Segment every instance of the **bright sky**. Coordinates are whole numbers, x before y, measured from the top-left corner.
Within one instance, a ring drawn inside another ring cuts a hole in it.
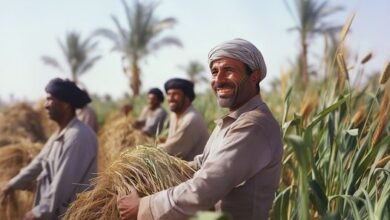
[[[196,60],[207,66],[207,54],[212,47],[224,41],[239,37],[249,40],[263,52],[268,68],[268,76],[261,84],[266,85],[274,78],[278,77],[281,71],[288,68],[289,62],[298,52],[298,40],[296,32],[286,32],[294,23],[282,0],[267,1],[260,0],[162,0],[156,13],[160,18],[175,17],[179,22],[173,29],[167,30],[165,34],[174,35],[182,41],[184,48],[166,47],[149,56],[141,63],[143,87],[143,92],[151,87],[163,87],[163,82],[172,77],[186,77],[178,66],[186,65],[191,60]],[[32,1],[20,0],[0,0],[0,100],[9,100],[12,93],[15,100],[23,99],[34,100],[44,97],[44,87],[52,77],[70,77],[59,72],[55,69],[42,63],[41,55],[49,55],[55,57],[64,65],[62,53],[57,43],[57,38],[63,41],[66,32],[74,30],[81,32],[82,37],[86,37],[94,30],[101,27],[116,29],[109,15],[117,15],[123,25],[127,25],[123,8],[120,0],[36,0]],[[388,21],[390,9],[390,0],[356,0],[342,1],[332,0],[331,3],[345,5],[345,10],[332,18],[333,23],[343,25],[352,12],[357,12],[350,34],[347,39],[347,44],[360,59],[369,52],[373,52],[374,58],[365,68],[374,71],[381,71],[390,58],[390,27]],[[116,98],[129,91],[128,80],[123,73],[119,53],[110,51],[111,42],[103,38],[99,38],[99,52],[105,56],[88,72],[80,78],[90,93],[109,94]],[[323,43],[319,39],[310,46],[315,47],[314,43]],[[286,0],[292,4],[293,0]]]

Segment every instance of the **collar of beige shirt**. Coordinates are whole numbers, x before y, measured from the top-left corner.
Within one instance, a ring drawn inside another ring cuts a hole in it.
[[[214,121],[220,128],[224,122],[224,121],[231,120],[236,120],[242,114],[249,111],[254,109],[258,107],[263,104],[263,102],[260,96],[254,96],[247,102],[242,106],[235,111],[229,113],[221,118]]]

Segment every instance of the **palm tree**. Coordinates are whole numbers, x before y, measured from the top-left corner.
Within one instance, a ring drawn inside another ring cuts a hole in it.
[[[114,45],[112,50],[122,52],[122,60],[123,70],[130,80],[130,88],[132,89],[134,97],[138,95],[140,90],[141,82],[140,76],[141,72],[139,65],[140,60],[144,58],[152,52],[159,49],[163,46],[170,45],[182,46],[181,42],[176,37],[168,36],[158,38],[162,31],[168,28],[172,27],[176,24],[176,20],[170,17],[160,20],[155,15],[155,10],[158,4],[150,3],[148,4],[135,0],[133,5],[130,9],[125,0],[122,0],[125,10],[128,25],[127,29],[123,28],[116,16],[112,16],[112,19],[116,26],[116,32],[112,30],[104,28],[99,29],[94,33],[105,37],[112,41]]]
[[[289,29],[294,30],[299,32],[300,44],[301,48],[300,57],[299,67],[304,86],[308,82],[309,78],[308,61],[308,44],[310,40],[312,40],[315,35],[319,34],[323,34],[329,32],[333,32],[336,30],[341,30],[341,26],[335,26],[328,23],[324,21],[327,17],[343,9],[342,7],[338,6],[329,6],[329,1],[307,0],[295,0],[295,13],[291,9],[289,5],[286,0],[284,0],[288,10],[292,16],[296,21],[297,25]]]
[[[202,82],[208,82],[208,78],[203,75],[205,73],[205,69],[203,65],[200,62],[196,61],[191,61],[186,65],[188,66],[179,66],[179,68],[185,71],[191,81],[195,84]]]
[[[78,77],[89,70],[101,57],[100,55],[91,55],[95,51],[98,44],[97,42],[93,42],[91,37],[86,38],[85,40],[81,40],[80,34],[76,32],[71,32],[66,34],[66,40],[65,44],[58,40],[58,43],[62,51],[68,66],[70,70],[66,71],[64,69],[57,60],[58,59],[48,56],[42,56],[41,58],[44,63],[51,66],[56,68],[64,73],[70,72],[72,80],[78,84]]]

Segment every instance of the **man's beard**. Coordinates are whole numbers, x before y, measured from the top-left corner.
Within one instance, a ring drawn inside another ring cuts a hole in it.
[[[233,83],[235,82],[229,83],[222,83],[222,84],[217,86],[217,88],[221,88],[228,87],[235,89],[234,90],[233,94],[229,97],[220,97],[216,92],[217,100],[217,101],[220,107],[225,108],[232,108],[236,103],[237,105],[237,100],[239,95],[239,91],[241,91],[244,85],[249,77],[246,75],[245,74],[245,78],[238,83]]]
[[[234,93],[229,97],[221,97],[217,95],[217,101],[220,107],[224,108],[228,108],[232,107],[235,103],[237,99],[238,93],[238,87],[236,84],[234,87]]]

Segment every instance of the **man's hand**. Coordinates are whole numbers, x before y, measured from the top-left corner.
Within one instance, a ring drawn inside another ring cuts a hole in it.
[[[1,189],[0,195],[1,201],[0,200],[1,204],[4,204],[6,200],[6,198],[9,194],[13,192],[14,190],[9,184],[5,184],[7,185],[4,185]]]
[[[138,211],[140,200],[140,198],[138,194],[135,189],[135,188],[132,187],[129,195],[122,196],[118,196],[117,201],[117,206],[120,216],[121,220],[136,220],[137,218]]]
[[[24,216],[23,220],[36,220],[37,219],[35,215],[34,215],[32,211],[28,211],[30,212],[27,212]]]

